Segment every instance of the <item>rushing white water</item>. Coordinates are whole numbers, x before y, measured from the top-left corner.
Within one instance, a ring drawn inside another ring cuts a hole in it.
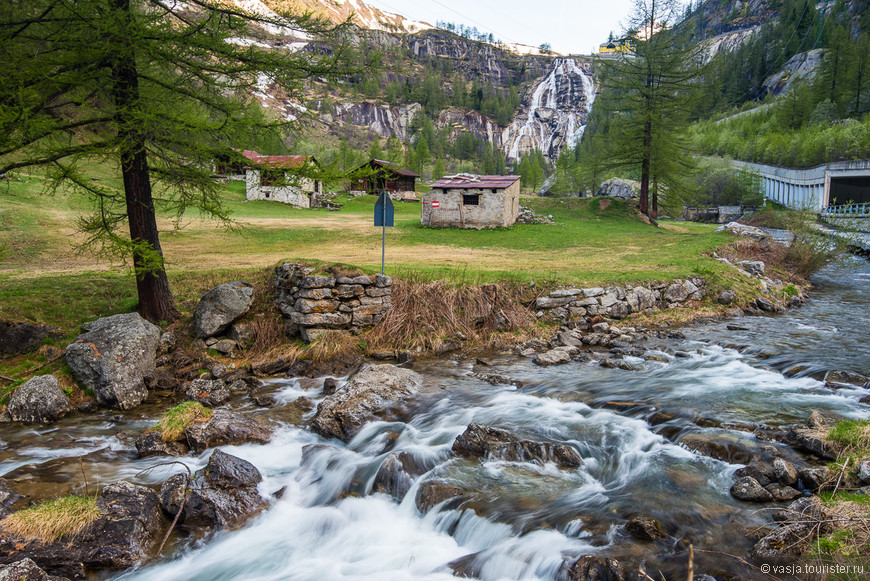
[[[538,81],[532,90],[528,109],[521,112],[504,132],[502,139],[505,151],[510,159],[515,159],[533,149],[541,149],[547,157],[555,159],[563,147],[573,147],[583,134],[588,116],[595,98],[595,86],[592,77],[572,58],[557,58],[548,74]]]
[[[283,419],[270,444],[223,447],[226,452],[249,460],[262,471],[261,495],[272,499],[270,507],[242,529],[199,540],[180,537],[161,561],[114,577],[125,580],[371,580],[451,579],[455,568],[481,579],[559,579],[564,566],[584,554],[615,556],[630,565],[644,562],[648,571],[677,571],[685,553],[681,538],[693,543],[696,549],[745,553],[750,545],[745,532],[767,521],[763,511],[735,500],[728,493],[738,466],[703,456],[685,446],[686,438],[717,438],[754,453],[796,454],[782,445],[761,441],[739,425],[783,426],[803,420],[815,409],[854,417],[868,417],[870,408],[856,401],[868,392],[862,389],[831,390],[809,375],[788,378],[780,372],[796,361],[811,362],[811,371],[834,359],[836,368],[868,373],[863,347],[870,287],[870,266],[858,272],[819,278],[824,287],[807,306],[783,316],[746,319],[747,332],[726,331],[724,322],[684,331],[689,338],[654,342],[667,362],[630,361],[645,368],[638,373],[577,362],[543,369],[514,354],[493,354],[487,367],[471,359],[418,361],[412,366],[423,376],[424,395],[411,406],[407,422],[371,422],[349,443],[319,437],[285,411],[300,397],[322,400],[322,380],[287,378],[268,382],[276,407],[261,410],[247,400],[233,402],[236,411]],[[0,441],[0,473],[13,482],[77,482],[79,470],[86,471],[91,484],[127,479],[156,486],[180,466],[157,467],[164,458],[130,459],[131,440],[155,421],[141,413],[105,414],[61,420],[57,428],[36,430],[10,425]],[[451,454],[452,442],[473,422],[506,428],[519,438],[569,445],[583,457],[583,466],[565,470],[549,464],[463,459]],[[406,452],[425,470],[402,500],[372,491],[376,473],[389,454]],[[638,544],[625,533],[625,520],[640,512],[660,519],[671,539],[662,544]],[[421,514],[414,503],[419,486],[427,480],[439,480],[462,489],[462,497]],[[722,570],[736,578],[753,578],[756,573],[732,560],[697,552],[696,574]],[[522,387],[489,384],[470,375],[485,369],[522,382]],[[204,465],[212,451],[182,459],[194,470]]]

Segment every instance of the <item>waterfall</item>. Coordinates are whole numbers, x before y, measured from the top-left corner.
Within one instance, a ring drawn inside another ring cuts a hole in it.
[[[549,159],[555,159],[563,147],[573,147],[582,137],[595,96],[595,83],[590,74],[573,58],[557,58],[548,74],[538,80],[531,90],[527,106],[523,108],[511,124],[504,130],[502,142],[508,158],[513,160],[533,149],[541,149]]]

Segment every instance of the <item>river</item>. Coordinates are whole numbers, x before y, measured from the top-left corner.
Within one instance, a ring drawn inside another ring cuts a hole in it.
[[[830,268],[815,278],[816,288],[806,305],[780,316],[705,323],[682,330],[686,337],[652,342],[666,363],[630,359],[644,368],[636,372],[576,362],[544,369],[515,354],[492,354],[486,367],[471,357],[414,362],[427,387],[404,422],[368,424],[349,444],[322,438],[309,431],[292,402],[303,395],[316,402],[321,398],[322,380],[284,379],[269,383],[282,408],[257,409],[247,400],[233,405],[241,411],[278,418],[280,426],[271,444],[223,448],[257,465],[264,477],[260,490],[266,497],[285,487],[283,497],[241,530],[219,534],[206,541],[178,537],[162,561],[112,577],[118,580],[226,580],[453,579],[451,564],[482,579],[558,579],[564,563],[589,554],[615,557],[635,570],[640,564],[652,575],[684,575],[688,542],[694,547],[696,580],[723,573],[744,579],[765,577],[726,554],[745,555],[752,546],[746,535],[769,520],[760,506],[738,502],[728,494],[738,466],[691,452],[684,444],[690,440],[732,443],[737,459],[742,451],[795,455],[789,448],[756,439],[746,426],[783,426],[806,419],[814,409],[859,418],[870,416],[870,407],[857,403],[864,389],[832,391],[811,376],[820,370],[842,369],[870,375],[865,340],[870,318],[870,264],[855,258],[852,269]],[[68,488],[86,472],[91,485],[126,478],[153,485],[167,478],[174,468],[162,467],[143,475],[137,473],[161,459],[130,460],[131,438],[154,423],[154,415],[139,410],[125,414],[100,413],[89,420],[63,421],[49,429],[20,428],[0,445],[0,474],[13,480],[39,479],[47,491]],[[569,444],[579,450],[585,465],[568,471],[551,465],[459,459],[450,453],[451,444],[473,422],[507,428],[518,437]],[[391,452],[411,453],[418,464],[429,469],[401,502],[370,492],[377,469]],[[420,515],[413,501],[419,482],[436,477],[464,490],[462,504]],[[639,512],[659,519],[670,539],[654,543],[639,543],[624,532],[625,521]],[[469,376],[475,370],[495,371],[523,384],[495,386]],[[204,466],[208,453],[185,460],[195,469]],[[781,372],[799,364],[807,369],[790,378]],[[68,459],[86,453],[84,467]],[[727,330],[735,322],[749,330]]]

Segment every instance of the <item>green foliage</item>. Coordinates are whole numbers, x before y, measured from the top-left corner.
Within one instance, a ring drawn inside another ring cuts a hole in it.
[[[168,442],[176,441],[181,438],[183,432],[186,427],[195,421],[205,421],[213,415],[213,410],[195,401],[186,401],[171,409],[164,414],[153,429],[161,435],[163,441]]]
[[[657,216],[659,200],[669,194],[677,194],[682,188],[685,177],[692,171],[693,163],[687,133],[689,109],[696,98],[699,56],[697,47],[675,29],[660,31],[646,40],[638,40],[632,53],[608,62],[602,76],[602,95],[598,102],[612,117],[612,121],[602,128],[605,132],[599,144],[604,147],[603,159],[606,167],[616,170],[636,172],[640,182],[640,211],[653,217]],[[675,2],[652,2],[642,1],[635,4],[634,22],[638,27],[654,22],[672,22],[680,6]]]
[[[745,205],[760,205],[764,202],[761,186],[761,179],[757,174],[743,170],[735,169],[726,164],[709,163],[700,167],[698,172],[694,177],[693,191],[687,191],[683,199],[688,205],[703,206],[728,205],[732,206]]]
[[[220,155],[232,155],[230,147],[280,143],[281,134],[292,122],[270,118],[251,102],[250,95],[265,79],[279,84],[288,96],[299,95],[307,78],[337,73],[345,53],[335,34],[342,32],[306,15],[263,16],[216,1],[201,0],[192,14],[179,4],[168,5],[157,0],[83,0],[73,3],[44,0],[9,0],[0,17],[0,125],[0,175],[23,167],[49,167],[52,188],[68,185],[92,200],[92,211],[78,222],[88,244],[112,256],[130,256],[137,276],[141,313],[150,320],[173,320],[177,315],[167,281],[156,220],[157,208],[178,216],[192,208],[218,220],[228,220],[211,174],[213,163]],[[277,51],[231,42],[236,38],[270,26],[287,26],[308,34],[321,51]],[[103,159],[113,159],[116,175],[123,176],[123,191],[92,180],[92,168]],[[130,236],[120,231],[126,222]]]

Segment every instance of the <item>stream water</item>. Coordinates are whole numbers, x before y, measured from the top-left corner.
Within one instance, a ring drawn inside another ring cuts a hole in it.
[[[493,354],[486,369],[473,359],[414,362],[427,387],[404,423],[374,422],[348,444],[322,438],[307,430],[302,412],[291,402],[303,395],[316,402],[321,398],[322,380],[286,379],[269,383],[281,406],[261,410],[245,399],[233,405],[241,411],[269,416],[280,423],[272,444],[223,448],[257,465],[264,477],[260,491],[267,497],[286,486],[285,495],[243,529],[219,534],[205,541],[179,537],[163,561],[115,576],[115,580],[225,580],[452,579],[454,567],[483,579],[559,579],[562,565],[586,554],[617,557],[627,565],[674,576],[685,569],[687,542],[695,547],[695,573],[746,579],[764,576],[721,553],[745,554],[751,546],[746,534],[769,520],[760,506],[738,502],[728,494],[737,465],[693,453],[684,444],[691,439],[733,443],[735,450],[794,455],[777,444],[756,440],[745,425],[781,426],[804,420],[815,409],[853,417],[868,417],[870,408],[857,401],[867,390],[831,390],[810,376],[817,371],[837,368],[870,375],[866,346],[870,307],[870,264],[856,260],[853,270],[830,269],[818,277],[812,299],[801,308],[780,316],[741,319],[746,331],[726,330],[726,320],[684,329],[685,339],[660,340],[656,346],[668,362],[632,360],[645,368],[638,373],[581,362],[543,369],[514,354]],[[84,473],[91,487],[124,478],[151,485],[162,481],[178,468],[160,467],[143,475],[137,473],[162,459],[131,460],[132,439],[154,423],[157,407],[124,414],[106,413],[64,420],[50,429],[6,429],[0,449],[0,476],[26,484],[36,495],[48,496],[82,486]],[[568,470],[526,463],[458,459],[449,452],[453,441],[472,422],[507,428],[518,437],[570,444],[581,453],[585,466]],[[376,473],[389,452],[411,453],[419,465],[429,468],[402,502],[370,491]],[[421,515],[413,503],[418,483],[437,477],[465,490],[462,505]],[[625,521],[638,512],[659,518],[670,540],[652,544],[638,543],[624,532]],[[522,382],[522,386],[492,385],[469,376],[473,370],[494,371]],[[780,372],[797,364],[808,366],[803,376],[786,377]],[[210,452],[184,460],[194,469],[203,466]]]

